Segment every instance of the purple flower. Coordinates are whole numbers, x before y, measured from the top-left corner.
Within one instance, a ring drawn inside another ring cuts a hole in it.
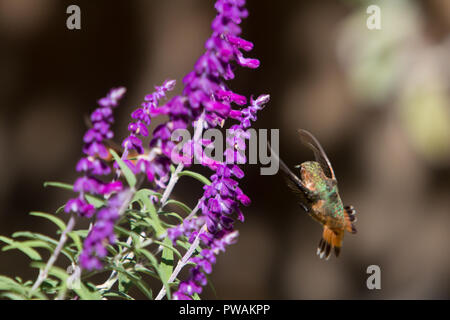
[[[149,181],[155,181],[158,187],[165,187],[165,183],[168,181],[170,169],[170,160],[160,156],[140,156],[137,161],[126,161],[130,151],[135,150],[140,155],[144,155],[144,150],[143,143],[140,136],[145,137],[149,134],[148,130],[152,117],[162,114],[167,114],[168,106],[159,107],[159,101],[166,97],[166,93],[174,88],[176,83],[175,80],[167,80],[160,86],[155,86],[155,92],[146,96],[144,101],[138,109],[133,112],[131,116],[135,121],[130,123],[128,127],[130,134],[123,141],[122,145],[124,149],[122,157],[133,172],[137,174],[142,172],[146,174]],[[165,147],[161,141],[159,147],[163,150],[170,141],[170,133],[166,123],[157,127],[153,133],[153,140],[156,137],[165,142]]]
[[[87,203],[84,199],[84,198],[81,197],[79,198],[70,199],[67,203],[65,207],[65,212],[69,213],[70,212],[74,212],[79,214],[80,216],[88,218],[92,217],[95,213],[95,209],[93,205]]]
[[[110,128],[114,121],[112,109],[117,106],[119,101],[126,92],[125,88],[122,87],[110,90],[106,97],[102,98],[97,103],[101,106],[92,112],[90,119],[91,119],[92,127],[88,129],[83,138],[84,144],[83,151],[86,156],[80,159],[76,166],[76,170],[85,174],[76,180],[73,187],[74,191],[79,193],[78,197],[68,201],[65,208],[65,212],[74,212],[81,216],[90,218],[94,215],[95,211],[94,207],[86,202],[83,196],[87,193],[98,195],[108,195],[121,190],[122,186],[120,182],[103,182],[96,176],[101,176],[108,175],[111,171],[105,160],[109,158],[110,154],[104,144],[104,141],[113,137],[113,133]]]
[[[249,205],[251,200],[238,186],[238,182],[233,178],[242,179],[245,173],[235,163],[245,163],[246,140],[251,137],[247,130],[256,119],[256,113],[270,100],[268,95],[259,96],[255,101],[252,97],[250,106],[242,110],[232,108],[232,103],[241,106],[247,103],[246,98],[228,89],[224,82],[234,78],[232,62],[244,67],[255,68],[259,67],[259,60],[245,58],[241,50],[250,51],[253,47],[252,43],[239,37],[241,30],[239,26],[243,18],[248,17],[248,11],[244,8],[245,0],[217,0],[215,6],[218,13],[212,24],[213,33],[206,43],[206,53],[199,58],[193,70],[184,79],[185,87],[183,93],[189,103],[194,117],[204,111],[205,119],[210,127],[222,126],[228,117],[240,122],[231,127],[232,136],[227,139],[228,146],[225,152],[227,162],[219,163],[202,158],[202,164],[210,167],[215,172],[211,177],[211,185],[204,187],[204,194],[200,201],[201,216],[197,219],[206,220],[207,231],[200,230],[200,226],[194,224],[188,229],[182,225],[168,230],[168,235],[174,243],[180,236],[185,236],[191,241],[194,234],[199,236],[203,244],[207,249],[202,250],[201,254],[191,259],[196,265],[192,268],[188,279],[180,283],[178,290],[172,295],[177,299],[190,299],[193,293],[201,293],[201,289],[207,282],[204,273],[210,273],[216,260],[215,256],[229,245],[235,242],[238,234],[233,228],[234,221],[233,216],[242,222],[245,218],[239,208],[240,204]],[[194,150],[193,154],[198,157],[201,152],[196,152],[196,143],[191,143],[190,147]]]
[[[185,295],[180,292],[176,291],[178,292],[175,292],[172,296],[173,300],[191,300],[193,299],[186,295]]]
[[[97,214],[95,223],[90,231],[83,244],[83,250],[79,258],[81,267],[88,270],[97,269],[101,269],[102,267],[101,259],[107,255],[107,245],[115,243],[114,225],[120,216],[120,209],[124,202],[128,190],[118,193],[108,200],[108,205],[100,209]]]
[[[207,50],[198,60],[193,71],[187,75],[184,79],[185,88],[183,92],[193,109],[198,109],[202,105],[206,111],[206,119],[210,126],[214,127],[218,125],[222,126],[225,120],[233,110],[231,104],[234,103],[240,106],[246,104],[246,98],[229,90],[225,85],[224,80],[230,80],[234,78],[232,62],[245,67],[255,68],[259,66],[259,61],[255,59],[245,59],[241,50],[250,51],[253,47],[252,43],[239,37],[241,30],[238,25],[243,18],[247,17],[248,13],[244,6],[246,1],[224,0],[217,0],[215,7],[218,13],[212,24],[213,34],[207,41],[205,46]]]
[[[185,228],[179,227],[168,230],[168,235],[174,243],[181,236],[191,237],[195,233],[201,232],[199,236],[205,246],[210,248],[202,250],[201,254],[191,259],[196,265],[191,271],[189,278],[180,284],[178,291],[174,293],[179,299],[190,296],[194,293],[200,293],[198,288],[206,284],[200,274],[212,272],[212,266],[216,260],[215,255],[225,251],[226,246],[232,244],[237,240],[238,232],[233,229],[234,220],[231,216],[234,212],[238,221],[244,221],[244,216],[239,208],[240,204],[248,206],[252,200],[238,187],[238,182],[234,178],[240,179],[244,177],[244,172],[232,162],[218,165],[215,172],[210,179],[212,183],[204,187],[204,194],[199,205],[203,215],[197,219],[206,219],[207,232],[198,231],[200,227],[192,223],[188,234]],[[235,156],[240,151],[245,151],[246,145],[245,140],[251,138],[247,130],[250,126],[252,121],[256,121],[256,114],[269,100],[269,95],[262,95],[255,100],[251,98],[251,105],[241,111],[240,123],[232,127],[231,143],[225,152]]]

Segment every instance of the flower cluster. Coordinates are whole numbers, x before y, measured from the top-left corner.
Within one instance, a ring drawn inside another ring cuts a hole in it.
[[[241,117],[241,111],[232,109],[232,103],[243,107],[247,102],[246,97],[231,91],[224,82],[234,78],[234,63],[244,67],[255,68],[259,67],[259,61],[255,59],[244,58],[242,50],[249,51],[253,49],[253,44],[239,37],[241,30],[239,26],[243,18],[248,16],[244,0],[217,0],[215,6],[218,13],[212,24],[212,34],[205,44],[206,52],[199,58],[191,72],[182,80],[185,86],[183,93],[190,107],[192,115],[196,118],[203,113],[206,122],[209,127],[222,126],[227,118],[237,118]],[[215,162],[202,156],[202,164],[214,169]],[[194,145],[194,150],[201,149]]]
[[[176,143],[170,139],[174,131],[178,129],[186,129],[201,118],[205,120],[204,127],[222,126],[227,118],[241,119],[242,115],[240,110],[232,109],[232,103],[243,107],[247,102],[246,97],[235,93],[227,88],[225,81],[234,79],[234,63],[245,67],[254,68],[259,67],[259,60],[245,58],[241,50],[249,51],[253,48],[253,44],[239,37],[241,30],[239,26],[243,18],[248,17],[248,11],[244,8],[245,0],[217,0],[215,7],[218,13],[212,24],[213,33],[206,43],[206,52],[199,58],[192,71],[183,80],[185,87],[181,96],[175,96],[163,106],[158,106],[158,100],[166,95],[164,94],[173,88],[175,81],[166,81],[154,94],[147,96],[142,108],[135,111],[131,117],[139,121],[130,124],[129,129],[132,133],[123,143],[124,149],[133,149],[140,153],[142,152],[142,141],[136,137],[138,133],[145,136],[147,132],[145,126],[149,124],[151,117],[162,115],[168,116],[169,120],[154,129],[150,146],[154,152],[142,157],[134,164],[130,161],[126,161],[134,173],[146,172],[149,180],[154,181],[160,188],[164,188],[169,176],[171,160],[177,163],[191,164],[191,159],[187,157],[175,159],[174,150]],[[197,158],[204,165],[216,170],[217,163],[203,155],[196,154]],[[201,150],[201,141],[191,141],[186,144],[196,150]],[[184,154],[194,156],[191,151]]]
[[[126,92],[126,88],[120,87],[110,91],[107,96],[98,101],[99,107],[91,114],[90,119],[92,126],[86,133],[83,139],[85,144],[83,150],[85,157],[81,158],[76,167],[77,171],[85,174],[76,180],[73,187],[74,191],[79,193],[78,197],[68,201],[65,207],[65,212],[74,212],[83,217],[91,218],[95,212],[94,206],[86,202],[85,197],[86,193],[97,195],[109,195],[122,189],[122,185],[120,181],[108,182],[103,182],[96,177],[99,176],[108,175],[111,170],[107,163],[110,159],[111,155],[105,146],[104,141],[113,138],[113,133],[110,127],[114,121],[113,116],[113,108],[117,106],[119,101]]]
[[[235,163],[245,163],[245,139],[249,139],[249,133],[245,131],[250,127],[251,121],[256,120],[256,112],[262,108],[269,100],[269,96],[265,95],[251,101],[251,105],[243,110],[232,109],[231,103],[242,106],[247,103],[246,97],[235,93],[227,88],[224,81],[234,78],[232,61],[243,67],[256,68],[260,65],[258,60],[245,58],[241,50],[250,51],[253,47],[252,43],[239,37],[241,30],[239,26],[243,18],[248,17],[248,11],[244,8],[245,0],[217,0],[215,7],[218,13],[212,24],[213,33],[206,43],[206,53],[199,58],[192,72],[187,75],[184,80],[185,88],[183,92],[187,99],[194,114],[198,114],[200,109],[205,116],[205,120],[210,127],[223,126],[226,119],[230,118],[240,121],[237,125],[231,127],[232,136],[227,138],[226,163],[219,163],[201,154],[201,164],[208,166],[215,172],[211,177],[212,184],[204,187],[205,191],[200,203],[202,213],[199,218],[206,221],[206,230],[198,228],[199,223],[190,222],[186,227],[184,224],[169,230],[168,235],[174,243],[181,235],[188,237],[189,241],[193,242],[195,236],[200,237],[204,246],[210,249],[203,249],[200,255],[190,259],[197,265],[191,269],[189,278],[181,284],[173,296],[176,299],[189,299],[195,293],[200,293],[206,282],[205,273],[210,273],[215,262],[215,257],[220,251],[224,251],[226,246],[234,242],[238,234],[233,228],[234,219],[231,215],[236,214],[238,220],[243,221],[244,217],[239,207],[240,204],[249,205],[250,200],[238,186],[238,181],[233,178],[241,179],[245,173]],[[198,156],[196,150],[201,150],[202,141],[190,143],[194,149],[194,156]]]
[[[144,154],[144,150],[140,136],[144,137],[148,137],[148,128],[152,118],[164,113],[170,115],[170,106],[159,107],[159,101],[166,97],[166,93],[175,87],[176,80],[167,80],[160,86],[155,87],[155,92],[146,96],[140,108],[136,109],[130,116],[136,121],[129,123],[128,129],[130,133],[128,137],[124,139],[122,144],[124,151],[122,158],[132,170],[136,174],[141,173],[145,173],[149,181],[154,181],[159,187],[164,188],[169,177],[170,167],[170,160],[164,155],[167,151],[165,147],[170,143],[170,134],[165,135],[161,132],[163,128],[169,128],[171,124],[165,123],[160,125],[154,130],[152,143],[155,148],[152,153]],[[127,158],[132,149],[139,155],[137,161],[132,161]],[[156,149],[155,136],[160,138],[159,148]]]
[[[85,240],[83,244],[83,250],[79,258],[80,264],[83,268],[88,270],[97,269],[101,269],[102,265],[100,259],[104,258],[107,254],[106,246],[109,244],[114,244],[116,239],[114,232],[114,225],[119,218],[121,213],[120,211],[123,205],[127,202],[126,198],[129,190],[124,190],[115,195],[108,200],[108,205],[99,210],[96,216],[96,221]]]
[[[235,65],[252,68],[259,67],[259,60],[244,57],[243,51],[251,51],[254,44],[239,37],[241,30],[239,26],[243,18],[248,16],[244,0],[217,0],[215,6],[218,13],[212,24],[212,34],[205,44],[206,51],[198,60],[193,69],[183,80],[184,86],[183,94],[174,97],[160,107],[159,102],[175,87],[175,80],[168,80],[156,88],[155,92],[146,96],[140,107],[131,114],[133,121],[128,125],[129,134],[123,141],[122,159],[135,174],[145,173],[149,181],[164,189],[169,178],[171,162],[176,162],[173,156],[176,142],[171,139],[175,130],[199,126],[200,129],[223,126],[226,119],[233,119],[239,122],[231,127],[232,137],[227,137],[226,162],[221,163],[196,152],[209,143],[197,137],[188,143],[195,151],[189,154],[188,159],[183,158],[183,163],[190,164],[191,157],[196,157],[201,163],[214,171],[211,185],[205,187],[199,206],[201,213],[198,217],[187,219],[179,226],[168,230],[168,236],[174,242],[181,236],[186,236],[192,244],[196,236],[200,238],[204,247],[200,255],[191,259],[197,265],[192,269],[189,279],[181,283],[173,298],[188,298],[194,293],[200,293],[206,282],[205,273],[210,273],[215,262],[215,256],[228,245],[234,243],[238,235],[233,226],[235,217],[242,222],[244,218],[239,205],[250,205],[250,200],[239,187],[237,179],[244,177],[244,173],[235,163],[245,162],[245,140],[250,138],[247,130],[256,118],[256,113],[270,100],[268,95],[261,96],[244,109],[238,108],[247,104],[247,98],[230,90],[225,82],[234,78]],[[86,155],[77,165],[77,170],[85,174],[74,183],[74,190],[79,193],[79,197],[68,202],[65,210],[76,212],[81,216],[92,217],[96,209],[84,199],[86,193],[102,196],[107,199],[106,205],[97,212],[96,221],[84,243],[83,251],[80,257],[81,266],[86,269],[101,269],[101,260],[107,254],[106,245],[115,242],[114,224],[118,220],[126,192],[120,181],[102,182],[95,176],[110,175],[110,168],[105,162],[111,159],[103,141],[113,137],[110,127],[113,122],[112,111],[125,91],[124,87],[113,90],[99,102],[100,107],[91,115],[92,127],[87,132],[84,138],[85,145],[83,150]],[[168,120],[157,126],[152,133],[149,152],[145,153],[142,138],[149,135],[148,127],[152,119],[161,115],[167,116]],[[133,153],[137,154],[135,158],[129,157]],[[114,165],[120,174],[119,165]]]
[[[182,235],[188,237],[189,241],[193,242],[193,235],[198,235],[207,249],[203,249],[199,255],[190,260],[197,265],[191,269],[189,278],[180,284],[178,291],[174,293],[174,299],[188,299],[195,293],[199,294],[206,283],[206,277],[204,273],[211,274],[212,266],[216,260],[215,256],[221,251],[225,251],[226,246],[235,242],[238,234],[233,228],[234,219],[230,216],[235,212],[238,220],[244,221],[244,216],[239,207],[240,204],[249,205],[251,200],[238,186],[238,182],[233,177],[240,179],[244,177],[244,172],[233,162],[218,165],[215,173],[211,177],[212,184],[204,187],[204,194],[200,202],[202,212],[201,221],[206,220],[206,230],[192,231],[195,226],[199,226],[199,223],[191,222],[187,226],[177,227],[169,230],[168,235],[174,243]],[[262,95],[255,100],[251,98],[251,105],[242,110],[239,123],[231,127],[235,134],[230,137],[229,146],[225,152],[232,155],[233,160],[238,153],[245,152],[246,144],[245,139],[249,139],[249,134],[246,130],[251,126],[251,121],[256,121],[256,114],[269,100],[269,95]]]
[[[142,141],[138,136],[148,137],[148,127],[151,123],[151,119],[155,116],[155,111],[159,105],[159,100],[165,97],[167,92],[173,90],[177,81],[173,80],[167,80],[160,86],[155,87],[155,92],[146,96],[140,108],[136,109],[131,115],[135,122],[131,122],[128,126],[129,136],[123,140],[122,146],[125,149],[121,158],[126,159],[130,150],[135,150],[139,154],[143,154],[144,150],[142,145]]]
[[[209,275],[212,271],[212,266],[216,261],[216,256],[221,252],[225,252],[226,246],[233,244],[236,242],[238,235],[238,231],[228,232],[223,230],[213,236],[207,233],[201,233],[200,236],[205,244],[210,249],[203,249],[200,254],[201,256],[196,256],[190,260],[197,265],[191,269],[189,278],[185,281],[181,282],[177,291],[173,293],[173,300],[190,300],[193,294],[199,294],[202,292],[202,288],[207,284],[207,279],[205,273]]]

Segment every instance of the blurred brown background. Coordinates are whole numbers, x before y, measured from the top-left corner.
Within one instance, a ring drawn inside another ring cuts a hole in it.
[[[305,215],[280,176],[259,176],[259,165],[248,166],[242,186],[254,203],[245,210],[246,223],[238,225],[241,240],[218,258],[212,277],[218,296],[207,289],[204,298],[235,299],[357,299],[450,298],[450,256],[449,251],[450,193],[450,0],[378,1],[325,0],[321,1],[266,1],[248,0],[250,16],[243,24],[243,37],[254,42],[256,48],[250,55],[261,59],[262,65],[258,70],[240,70],[231,85],[238,93],[252,94],[271,93],[271,104],[260,113],[256,128],[280,128],[281,157],[291,166],[311,158],[312,154],[302,146],[296,137],[296,128],[307,128],[319,138],[333,164],[344,202],[358,209],[357,236],[347,235],[341,258],[323,262],[315,254],[321,231],[320,226]],[[26,213],[33,210],[54,212],[71,194],[59,190],[42,188],[43,182],[53,180],[72,182],[76,176],[73,168],[81,154],[81,141],[85,126],[82,118],[96,107],[95,102],[114,86],[125,85],[128,89],[127,96],[117,111],[116,138],[124,136],[129,115],[147,93],[167,78],[178,79],[177,93],[181,91],[181,80],[204,50],[203,45],[210,33],[209,26],[214,16],[213,1],[195,0],[171,0],[161,1],[127,0],[118,1],[0,0],[0,234],[9,235],[14,231],[30,229],[54,235],[54,227]],[[36,273],[28,268],[28,260],[12,252],[0,253],[0,273],[34,278]],[[66,7],[71,4],[80,5],[82,12],[82,30],[70,32],[66,27]],[[368,31],[366,8],[372,4],[380,5],[382,30]],[[366,268],[373,264],[381,266],[381,290],[368,290]],[[175,190],[175,196],[193,205],[194,194],[181,181]]]

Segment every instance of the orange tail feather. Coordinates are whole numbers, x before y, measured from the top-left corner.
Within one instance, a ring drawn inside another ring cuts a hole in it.
[[[338,258],[342,246],[343,238],[343,231],[338,234],[326,226],[324,226],[323,235],[320,241],[318,246],[317,253],[321,258],[325,258],[324,257],[328,260],[330,256],[332,250],[334,247],[335,254]]]

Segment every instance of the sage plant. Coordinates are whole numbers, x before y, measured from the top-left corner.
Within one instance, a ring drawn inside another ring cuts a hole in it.
[[[13,299],[104,299],[113,298],[134,299],[130,290],[137,287],[147,299],[199,299],[219,253],[238,240],[238,232],[235,228],[235,221],[245,221],[241,207],[250,205],[250,200],[238,184],[245,174],[238,164],[245,163],[246,140],[250,138],[249,130],[258,113],[269,100],[268,94],[249,99],[229,89],[228,82],[235,78],[234,69],[238,66],[257,69],[259,60],[245,57],[244,53],[252,50],[254,44],[241,38],[240,22],[248,16],[244,0],[217,0],[215,4],[217,15],[211,24],[212,34],[205,44],[206,50],[183,80],[183,93],[169,99],[167,95],[176,85],[175,80],[168,80],[156,87],[154,92],[145,96],[139,108],[132,112],[128,131],[119,148],[113,147],[114,132],[110,129],[114,121],[114,113],[126,91],[123,87],[112,89],[105,97],[98,100],[98,107],[90,116],[90,126],[83,138],[83,156],[75,166],[80,175],[72,184],[49,182],[44,185],[68,189],[76,193],[54,214],[35,212],[30,214],[45,218],[58,226],[60,235],[58,241],[41,234],[29,232],[15,232],[11,238],[0,237],[5,244],[3,250],[18,249],[32,260],[31,266],[40,270],[35,281],[0,276],[0,296]],[[202,151],[212,143],[202,138],[202,131],[217,127],[222,128],[228,127],[232,134],[228,137],[223,162],[208,156]],[[182,175],[196,179],[204,184],[202,197],[187,204],[173,199],[174,188],[183,188],[179,180]],[[180,147],[175,135],[178,130],[193,130],[193,136]],[[194,162],[210,169],[211,174],[208,178],[188,169]],[[150,133],[148,128],[154,118],[163,116],[167,119]],[[81,220],[91,221],[87,230],[77,226]],[[42,248],[51,252],[47,263],[42,257]],[[180,279],[180,270],[189,268],[188,276]],[[160,281],[160,287],[156,287],[149,277]],[[60,216],[64,214],[69,215],[67,225]],[[148,136],[151,141],[147,146],[144,141]]]

